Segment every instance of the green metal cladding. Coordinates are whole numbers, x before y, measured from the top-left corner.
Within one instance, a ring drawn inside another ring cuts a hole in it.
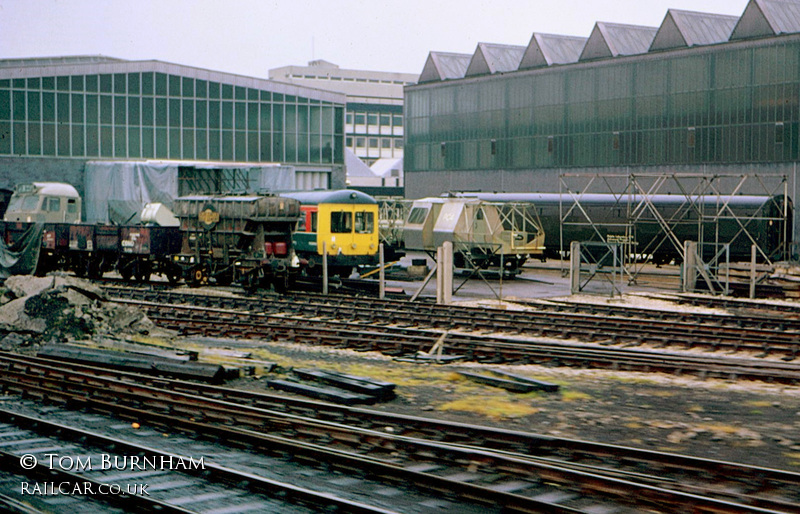
[[[0,155],[21,156],[133,159],[175,159],[179,160],[340,164],[344,162],[344,105],[219,82],[157,72],[125,73],[30,77],[0,80]]]
[[[800,103],[800,37],[795,34],[572,64],[426,84],[405,88],[406,137],[405,164],[407,171],[468,170],[681,165],[776,162],[798,161],[798,123]]]

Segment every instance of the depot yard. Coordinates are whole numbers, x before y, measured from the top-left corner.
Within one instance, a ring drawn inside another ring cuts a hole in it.
[[[326,347],[273,339],[261,340],[185,337],[158,328],[133,306],[121,305],[117,314],[106,313],[115,303],[101,299],[104,294],[72,279],[50,279],[50,287],[41,288],[42,279],[15,279],[9,283],[17,291],[6,295],[25,297],[21,284],[40,282],[28,292],[58,303],[60,316],[92,322],[85,334],[49,329],[38,333],[30,326],[71,327],[52,318],[42,326],[30,312],[18,315],[25,328],[10,331],[2,343],[4,349],[34,354],[44,342],[77,341],[93,347],[108,347],[122,339],[129,347],[176,349],[199,353],[201,361],[241,366],[252,372],[225,384],[229,387],[266,391],[268,380],[290,376],[293,369],[316,368],[367,377],[396,384],[396,398],[369,406],[377,410],[527,431],[548,435],[675,452],[797,471],[800,467],[800,442],[796,436],[800,423],[800,386],[653,373],[583,369],[546,365],[455,361],[409,361],[379,353]],[[644,284],[623,296],[565,295],[569,283],[557,263],[527,267],[519,279],[502,281],[503,300],[496,298],[501,289],[498,278],[472,279],[455,298],[454,304],[479,309],[527,310],[526,301],[565,302],[716,314],[727,312],[718,308],[700,308],[669,302],[670,290]],[[486,373],[495,369],[559,385],[557,393],[535,392],[521,394],[469,381],[459,371]],[[420,285],[420,281],[391,283],[410,292]],[[653,270],[657,280],[668,277],[669,269]],[[11,301],[0,310],[0,315],[14,308]],[[15,327],[4,314],[5,329]],[[762,302],[794,306],[793,301],[770,302]],[[450,354],[446,345],[441,355]]]

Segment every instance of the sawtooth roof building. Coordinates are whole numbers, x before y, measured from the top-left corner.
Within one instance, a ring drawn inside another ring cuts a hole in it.
[[[587,38],[534,33],[527,47],[480,43],[472,55],[430,51],[417,84],[405,87],[405,160],[406,196],[416,198],[460,190],[558,192],[564,174],[627,175],[639,173],[772,174],[789,176],[788,194],[796,196],[796,172],[800,150],[800,0],[751,0],[740,17],[669,9],[660,27],[644,27],[598,22]]]

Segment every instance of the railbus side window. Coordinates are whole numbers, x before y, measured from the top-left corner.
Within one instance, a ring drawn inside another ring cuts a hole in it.
[[[50,212],[59,212],[61,207],[60,206],[60,198],[49,197],[48,200],[47,205],[45,209],[46,210]]]
[[[374,228],[374,213],[370,212],[361,211],[355,213],[355,232],[359,234],[369,234],[373,232]]]
[[[310,231],[316,233],[317,231],[317,227],[318,213],[317,211],[313,211],[309,214],[311,214],[311,222]]]
[[[424,222],[428,214],[429,208],[413,207],[409,215],[407,223],[410,224],[420,224]]]
[[[352,233],[352,213],[348,212],[331,212],[331,233]]]
[[[69,214],[73,214],[77,213],[77,204],[75,200],[73,199],[68,199],[67,202],[67,211]]]

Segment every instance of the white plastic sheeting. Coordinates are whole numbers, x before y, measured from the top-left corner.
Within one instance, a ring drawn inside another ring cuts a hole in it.
[[[118,224],[137,223],[142,209],[147,203],[161,203],[171,208],[174,200],[178,195],[178,168],[213,169],[234,169],[247,171],[248,193],[295,190],[295,170],[293,166],[270,165],[257,165],[164,161],[120,162],[91,161],[86,164],[84,179],[84,203],[87,223],[113,223]]]

